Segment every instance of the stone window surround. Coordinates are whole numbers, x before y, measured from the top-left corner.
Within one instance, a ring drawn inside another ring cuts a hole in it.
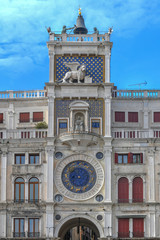
[[[41,228],[42,230],[41,226],[42,222],[41,216],[32,216],[34,215],[28,216],[26,218],[26,213],[24,217],[22,216],[12,216],[12,236],[13,238],[14,226],[14,219],[19,218],[24,219],[24,226],[25,238],[27,237],[27,239],[31,239],[26,236],[29,236],[27,235],[29,231],[29,223],[28,225],[29,221],[29,218],[38,218],[39,220],[39,230],[40,236],[38,237],[41,237],[41,230],[42,232]]]
[[[59,133],[59,120],[66,120],[67,122],[67,131],[69,131],[69,118],[65,117],[60,117],[58,118],[57,119],[57,136]]]
[[[121,218],[129,218],[129,228],[130,236],[128,237],[132,238],[133,228],[133,218],[144,218],[144,238],[145,236],[146,222],[146,215],[141,215],[137,214],[139,215],[135,214],[134,215],[128,214],[129,215],[124,214],[126,215],[120,215],[116,216],[116,236],[114,237],[118,237],[118,219]],[[144,239],[143,237],[142,239]]]
[[[132,193],[133,195],[133,182],[134,178],[139,177],[143,180],[143,199],[145,202],[146,198],[146,179],[145,174],[139,174],[135,175],[131,174],[121,174],[123,175],[118,175],[116,178],[116,201],[118,201],[118,182],[120,178],[124,177],[128,179],[129,185],[129,201],[133,202],[132,201],[133,199]],[[139,204],[141,204],[140,202]]]
[[[102,135],[102,118],[100,117],[91,117],[90,120],[90,132],[92,132],[92,124],[91,126],[92,120],[100,120],[100,135]]]
[[[20,151],[22,152],[14,152],[12,158],[12,164],[15,165],[19,165],[17,166],[24,165],[22,166],[27,165],[31,166],[34,165],[32,166],[37,165],[41,165],[41,152],[32,152],[26,151],[28,152],[24,151],[26,152]],[[37,164],[30,164],[29,161],[29,154],[39,154],[39,163]],[[25,164],[15,164],[15,155],[18,154],[16,155],[21,154],[25,154]]]
[[[24,198],[25,202],[27,200],[28,202],[29,196],[28,197],[29,192],[29,180],[34,177],[38,179],[39,181],[39,201],[41,201],[42,197],[41,199],[42,195],[42,181],[41,176],[33,175],[28,176],[20,175],[15,175],[17,176],[12,176],[12,200],[14,203],[14,198],[15,184],[15,180],[18,178],[23,178],[24,180],[24,187],[25,191]]]

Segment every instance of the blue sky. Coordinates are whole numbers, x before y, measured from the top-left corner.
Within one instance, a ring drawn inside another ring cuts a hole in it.
[[[50,26],[54,32],[61,31],[63,24],[70,28],[76,23],[76,19],[78,15],[79,4],[82,9],[82,14],[85,19],[85,23],[88,30],[92,32],[94,27],[97,27],[100,32],[107,32],[109,27],[112,26],[114,30],[111,37],[113,44],[111,60],[111,81],[120,89],[125,89],[132,88],[139,89],[139,85],[129,86],[129,85],[142,83],[146,81],[147,85],[141,85],[140,89],[160,89],[160,1],[158,0],[72,0],[0,0],[0,91],[7,90],[20,90],[43,89],[45,82],[48,82],[49,76],[49,65],[48,50],[46,44],[48,36],[45,26]]]

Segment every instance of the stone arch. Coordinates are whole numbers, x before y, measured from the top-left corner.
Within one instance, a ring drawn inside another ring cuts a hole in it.
[[[87,215],[78,215],[74,214],[74,215],[66,217],[66,218],[61,221],[55,229],[55,237],[59,237],[62,240],[68,230],[79,225],[80,224],[81,226],[84,225],[87,227],[91,228],[94,231],[98,238],[103,237],[104,237],[104,233],[102,228],[100,224],[94,219],[91,217]]]

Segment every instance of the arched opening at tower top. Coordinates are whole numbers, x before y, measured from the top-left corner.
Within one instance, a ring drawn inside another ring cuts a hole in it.
[[[63,224],[63,225],[60,230],[58,236],[59,236],[61,240],[97,240],[100,236],[99,230],[98,229],[95,224],[87,219],[83,218],[75,218],[73,219],[72,219]]]

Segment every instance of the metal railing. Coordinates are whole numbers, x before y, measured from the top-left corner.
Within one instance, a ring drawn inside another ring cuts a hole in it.
[[[25,232],[13,232],[13,236],[14,238],[17,237],[25,237]]]
[[[121,238],[129,238],[130,236],[130,232],[118,232],[118,237]]]
[[[117,203],[144,203],[145,201],[145,199],[139,198],[135,198],[131,199],[119,199],[118,198]]]
[[[38,232],[28,232],[28,237],[30,238],[33,237],[31,238],[36,238],[40,237],[40,233]]]

